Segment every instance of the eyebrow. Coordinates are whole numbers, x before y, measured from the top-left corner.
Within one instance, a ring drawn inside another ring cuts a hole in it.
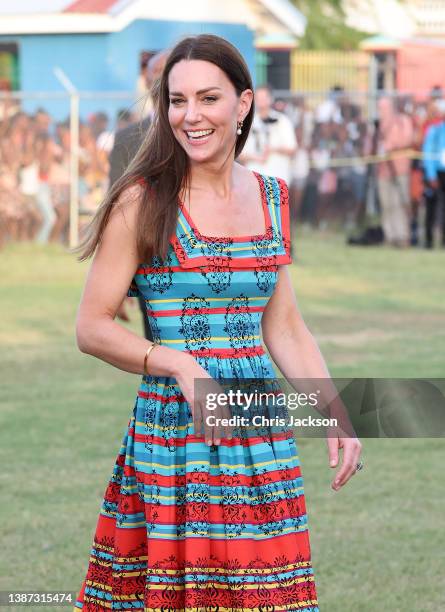
[[[212,90],[216,90],[216,89],[220,90],[221,88],[214,86],[215,87],[210,87],[203,89],[200,90],[196,92],[199,95],[205,93]],[[170,95],[177,96],[184,95],[182,92],[170,92]]]

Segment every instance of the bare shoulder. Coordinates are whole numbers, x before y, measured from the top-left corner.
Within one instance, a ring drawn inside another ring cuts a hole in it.
[[[118,309],[126,294],[139,263],[139,255],[137,245],[137,217],[144,189],[141,185],[133,185],[123,191],[116,202],[112,206],[88,274],[80,310],[80,317],[90,318],[106,314],[114,318]]]
[[[248,191],[256,187],[258,183],[254,173],[247,167],[235,162],[236,170],[238,178],[239,184],[243,187]]]
[[[127,188],[122,192],[112,208],[110,213],[109,222],[117,226],[120,225],[127,228],[132,234],[136,229],[138,216],[144,193],[144,188],[142,185],[135,183]]]

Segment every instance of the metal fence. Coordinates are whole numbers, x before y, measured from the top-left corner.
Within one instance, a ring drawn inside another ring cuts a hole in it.
[[[116,131],[141,118],[140,106],[136,112],[134,92],[78,92],[65,80],[65,92],[32,94],[21,92],[0,95],[0,244],[14,240],[57,241],[74,247],[78,242],[80,228],[96,210],[108,188],[109,156]],[[379,209],[375,186],[375,169],[381,159],[373,143],[377,116],[377,97],[364,91],[338,90],[324,91],[275,91],[275,107],[289,116],[296,134],[298,149],[292,161],[291,201],[294,218],[321,227],[332,224],[345,228],[358,227],[366,215],[378,216]],[[431,101],[430,92],[423,92],[424,96],[386,92],[394,98],[395,107],[413,122],[413,145],[403,154],[412,160],[413,172],[419,155],[419,128],[430,111]],[[413,199],[421,197],[418,187]]]
[[[372,66],[373,58],[371,54],[359,51],[304,51],[297,49],[292,53],[291,66],[291,89],[294,91],[326,93],[333,85],[338,85],[349,91],[365,93],[372,89]]]

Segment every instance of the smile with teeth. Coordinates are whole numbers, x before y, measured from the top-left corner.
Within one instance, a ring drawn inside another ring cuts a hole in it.
[[[204,130],[186,131],[186,132],[188,139],[193,140],[197,140],[206,138],[208,136],[214,132],[214,129],[207,129],[209,130]]]

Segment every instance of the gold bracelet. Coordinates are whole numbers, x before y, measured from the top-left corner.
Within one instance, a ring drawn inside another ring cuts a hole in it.
[[[146,352],[144,359],[144,374],[148,376],[150,375],[147,371],[147,361],[149,356],[151,352],[159,343],[157,342],[153,342],[149,347]]]

